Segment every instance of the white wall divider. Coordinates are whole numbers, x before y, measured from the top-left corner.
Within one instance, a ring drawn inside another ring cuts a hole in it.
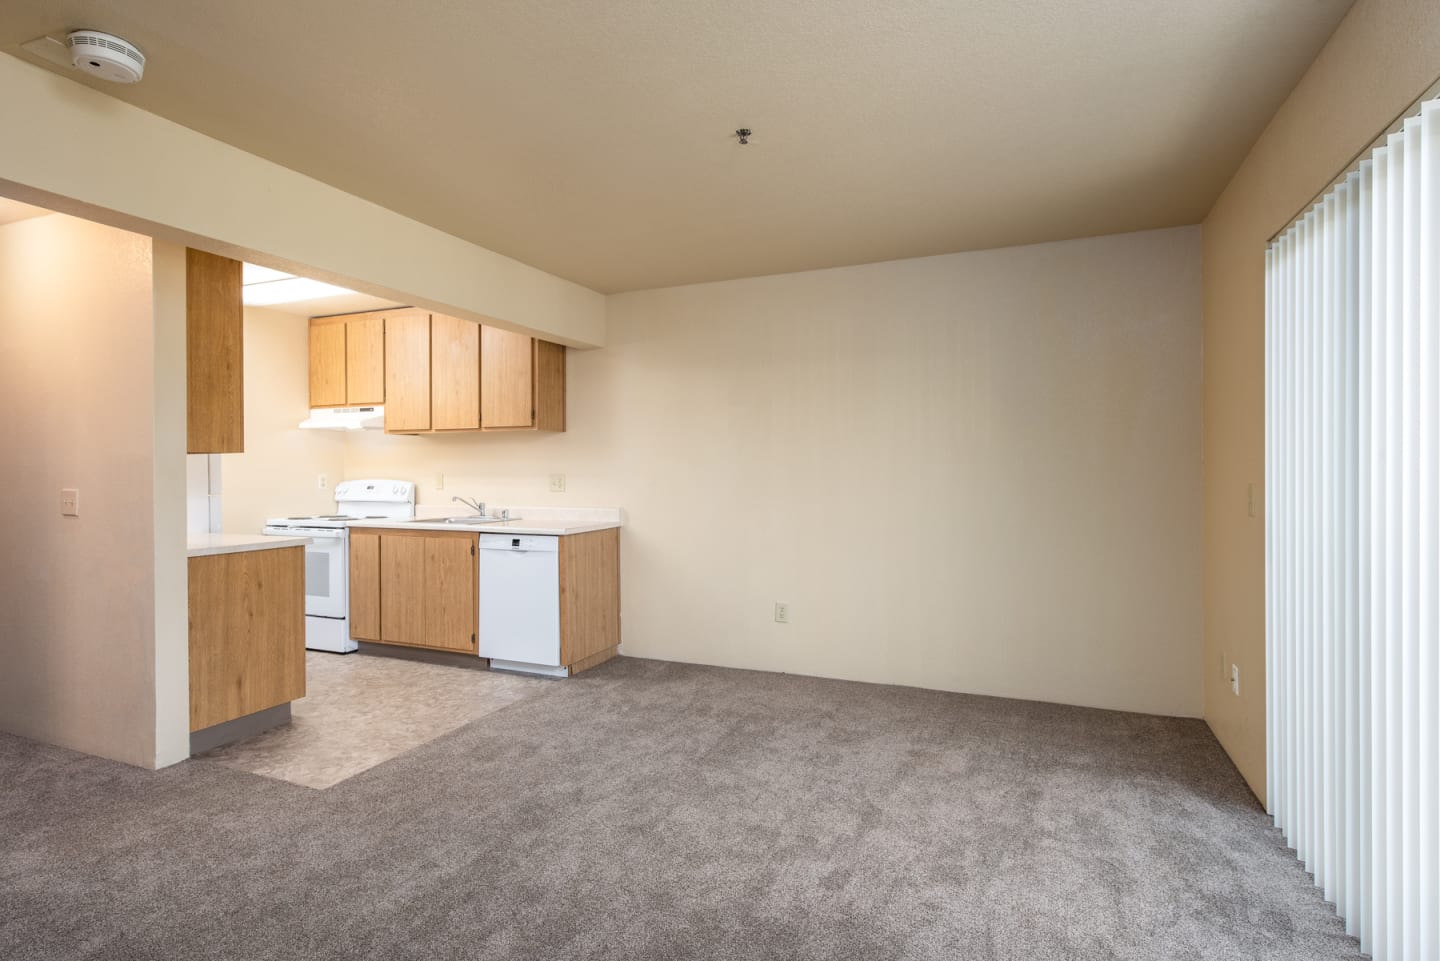
[[[1266,532],[1268,811],[1365,950],[1378,961],[1440,961],[1440,100],[1430,100],[1270,244],[1266,258]]]

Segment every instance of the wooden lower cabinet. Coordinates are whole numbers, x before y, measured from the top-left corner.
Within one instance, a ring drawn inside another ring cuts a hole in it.
[[[563,536],[560,540],[559,575],[560,594],[561,660],[574,674],[614,657],[620,641],[619,528]]]
[[[357,640],[449,651],[476,653],[478,566],[475,550],[479,535],[468,531],[350,530],[350,590],[351,636]]]
[[[349,534],[349,612],[351,637],[376,642],[381,638],[380,573],[380,535],[377,531],[352,529]]]
[[[425,635],[423,622],[426,596],[425,569],[425,537],[420,535],[385,534],[380,536],[380,642],[421,646]]]
[[[303,546],[189,557],[189,629],[190,731],[197,731],[301,698],[305,695],[305,567]]]
[[[350,533],[350,600],[351,636],[359,641],[478,654],[479,588],[478,532],[351,528]],[[572,674],[594,667],[615,656],[620,642],[619,529],[612,529],[558,537],[560,661]]]
[[[420,646],[442,650],[477,651],[478,599],[478,561],[476,553],[477,533],[451,533],[424,537],[423,576],[424,605]]]

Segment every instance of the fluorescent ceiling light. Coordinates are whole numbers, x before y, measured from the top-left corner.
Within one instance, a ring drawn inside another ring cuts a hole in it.
[[[348,289],[302,277],[290,277],[280,279],[248,284],[243,287],[243,304],[250,306],[264,306],[350,294],[355,292]]]
[[[242,284],[246,285],[289,278],[295,276],[290,273],[250,263],[244,263]]]

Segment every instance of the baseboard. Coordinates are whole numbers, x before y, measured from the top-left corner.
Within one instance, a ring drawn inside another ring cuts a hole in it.
[[[279,705],[190,733],[190,754],[194,756],[291,722],[291,702],[286,702]]]
[[[357,652],[363,655],[379,656],[477,670],[489,670],[489,660],[472,654],[457,652],[448,652],[361,641]]]

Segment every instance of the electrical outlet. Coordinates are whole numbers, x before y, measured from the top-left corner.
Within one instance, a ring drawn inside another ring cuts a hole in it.
[[[774,609],[774,620],[778,623],[786,624],[790,623],[789,603],[776,602]]]
[[[444,489],[445,476],[443,473],[437,472],[435,476],[434,486],[435,490],[439,491]]]
[[[78,489],[62,489],[61,494],[61,512],[63,516],[79,516],[79,505],[78,503],[79,495]]]
[[[1230,673],[1230,678],[1233,695],[1239,696],[1240,692],[1240,672],[1237,664],[1231,664]]]
[[[326,474],[322,473],[317,475],[317,488],[320,490],[326,490],[328,487],[328,478]]]
[[[564,474],[549,474],[549,490],[552,492],[564,492],[566,489],[566,478]]]

